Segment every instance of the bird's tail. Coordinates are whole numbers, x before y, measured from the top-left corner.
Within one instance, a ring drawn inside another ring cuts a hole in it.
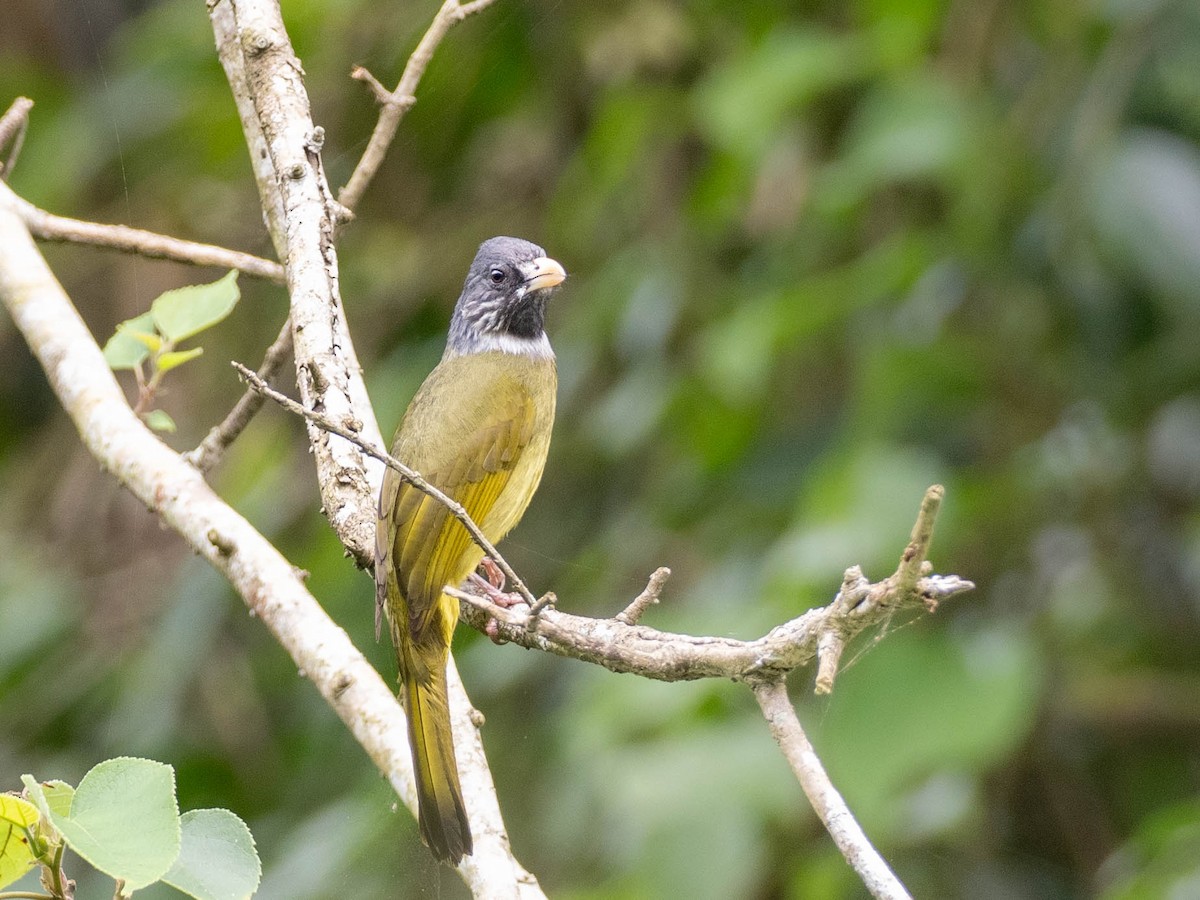
[[[459,781],[449,716],[444,665],[431,667],[421,666],[406,667],[411,675],[405,682],[407,712],[419,806],[419,827],[423,839],[437,859],[457,865],[463,856],[472,852],[473,844]],[[417,677],[417,671],[427,678]]]

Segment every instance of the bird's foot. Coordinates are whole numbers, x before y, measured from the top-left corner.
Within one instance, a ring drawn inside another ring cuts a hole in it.
[[[527,602],[523,596],[516,592],[505,592],[503,589],[506,583],[505,574],[490,557],[485,557],[481,563],[481,567],[486,574],[486,578],[477,573],[472,573],[469,579],[474,586],[478,587],[491,602],[505,610]],[[490,618],[485,628],[485,633],[495,644],[503,643],[499,635],[499,622],[494,618]]]
[[[484,556],[480,564],[480,568],[482,568],[488,582],[496,589],[502,591],[506,583],[506,577],[503,571],[495,561],[490,556]]]

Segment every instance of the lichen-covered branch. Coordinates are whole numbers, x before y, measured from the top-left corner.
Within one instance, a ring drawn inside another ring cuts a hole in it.
[[[160,258],[193,265],[235,269],[247,275],[279,283],[284,282],[284,268],[279,263],[236,250],[185,240],[122,225],[89,222],[52,214],[16,197],[16,209],[30,231],[36,238],[47,241],[83,244],[122,251],[147,257]]]
[[[218,50],[241,117],[266,218],[281,259],[285,261],[298,385],[305,404],[341,422],[356,422],[377,442],[379,433],[346,324],[340,296],[338,262],[332,235],[341,210],[329,191],[320,155],[325,133],[312,122],[301,66],[284,27],[277,0],[211,0],[209,10]],[[312,426],[308,433],[314,454],[323,508],[342,542],[361,567],[369,564],[372,556],[374,525],[372,494],[382,468],[368,465],[357,448]]]

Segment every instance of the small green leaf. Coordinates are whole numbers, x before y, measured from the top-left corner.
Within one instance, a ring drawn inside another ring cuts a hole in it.
[[[182,848],[171,870],[161,880],[200,900],[239,900],[250,897],[257,888],[261,877],[261,865],[251,833],[242,820],[227,809],[203,809],[188,812],[181,817],[182,831]]]
[[[155,333],[137,330],[130,327],[125,326],[120,328],[121,332],[130,337],[147,348],[151,352],[156,352],[162,348],[164,343],[161,337]]]
[[[14,882],[25,874],[36,862],[28,831],[41,817],[35,805],[12,794],[0,794],[0,889]]]
[[[113,370],[132,369],[149,355],[150,349],[144,341],[137,339],[136,334],[144,335],[154,332],[154,321],[151,313],[146,313],[119,324],[115,333],[106,342],[103,352],[106,361]]]
[[[42,783],[37,782],[32,775],[24,774],[21,779],[26,789],[25,793],[28,800],[38,808],[43,819],[43,826],[53,828],[53,816],[58,815],[64,816],[69,815],[74,789],[63,781],[53,781]]]
[[[161,409],[154,409],[142,415],[143,420],[149,428],[155,431],[166,433],[174,433],[176,430],[176,424],[170,415]]]
[[[233,309],[240,297],[240,293],[236,283],[238,272],[234,270],[219,280],[210,284],[189,286],[165,292],[154,301],[151,308],[154,322],[160,332],[170,341],[179,342],[223,320]]]
[[[27,828],[37,822],[40,816],[37,808],[33,803],[8,793],[0,794],[0,823],[7,823],[20,828]]]
[[[50,814],[66,816],[70,814],[75,789],[70,785],[60,780],[52,780],[41,785]]]
[[[178,857],[181,841],[181,829],[175,794],[174,770],[168,765],[144,759],[116,758],[98,764],[84,776],[75,792],[69,816],[52,813],[52,820],[70,847],[96,868],[114,878],[124,880],[126,892],[135,891],[161,879]]]
[[[157,358],[156,363],[157,367],[160,372],[165,372],[197,357],[203,353],[203,347],[196,347],[183,351],[170,351],[160,354]]]

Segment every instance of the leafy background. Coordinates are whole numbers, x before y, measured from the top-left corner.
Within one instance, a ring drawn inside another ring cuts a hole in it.
[[[666,628],[749,637],[832,596],[847,565],[889,573],[928,483],[948,485],[933,560],[979,583],[976,594],[855,649],[831,699],[811,698],[811,672],[792,679],[812,739],[860,820],[917,896],[1182,897],[1200,889],[1200,8],[1171,0],[846,0],[842,2],[502,0],[453,32],[432,65],[381,175],[341,243],[342,289],[379,418],[388,431],[440,351],[450,308],[477,243],[499,232],[537,239],[574,274],[550,313],[562,384],[554,447],[542,490],[505,552],[535,589],[554,589],[572,612],[613,614],[661,563],[677,572],[650,623]],[[175,765],[182,807],[226,806],[248,820],[264,857],[263,898],[462,896],[456,877],[434,865],[367,758],[230,590],[87,457],[9,320],[0,318],[0,788],[16,789],[22,771],[73,781],[106,755],[145,754]],[[654,685],[460,634],[456,650],[485,731],[515,850],[555,897],[855,897],[863,894],[800,796],[745,690],[727,683]],[[21,93],[37,100],[14,187],[49,210],[269,253],[238,128],[202,4],[183,0],[8,1],[0,34],[0,104]],[[218,490],[311,574],[311,589],[389,679],[395,664],[372,636],[371,584],[347,563],[321,516],[301,427],[276,410],[264,411],[213,477]],[[330,182],[343,185],[373,125],[374,104],[347,72],[358,62],[393,84],[437,4],[291,0],[284,7],[326,142]],[[241,392],[226,359],[255,363],[287,314],[281,289],[242,278],[243,304],[204,340],[205,356],[175,373],[163,405],[180,426],[172,445],[191,447]],[[47,246],[44,251],[100,341],[165,289],[222,274],[83,248]],[[112,889],[83,879],[83,900]]]

